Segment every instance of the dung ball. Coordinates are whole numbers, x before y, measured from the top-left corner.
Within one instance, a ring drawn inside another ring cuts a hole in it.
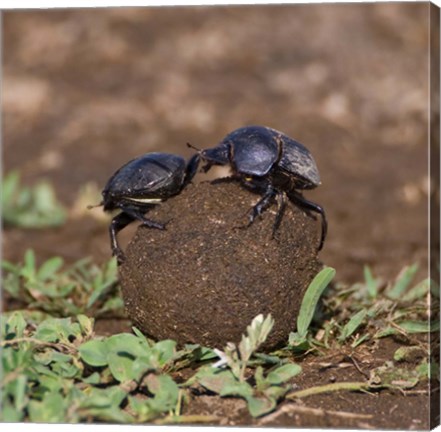
[[[126,259],[119,269],[122,292],[128,317],[146,335],[156,340],[173,339],[181,346],[187,343],[196,343],[204,346],[222,348],[229,342],[238,343],[254,317],[260,314],[271,314],[276,322],[262,349],[271,349],[287,343],[290,331],[295,330],[297,317],[305,290],[321,267],[317,254],[319,239],[319,221],[292,203],[288,202],[280,225],[273,239],[272,231],[278,205],[273,204],[249,226],[247,215],[260,196],[244,188],[235,180],[228,179],[189,185],[177,196],[155,207],[146,215],[150,219],[167,224],[165,231],[140,226],[126,249]]]

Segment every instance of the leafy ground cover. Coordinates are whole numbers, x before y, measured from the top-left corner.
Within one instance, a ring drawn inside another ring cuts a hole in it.
[[[413,284],[416,265],[406,267],[391,284],[373,277],[369,267],[365,267],[364,281],[348,287],[332,283],[336,271],[325,267],[312,282],[305,295],[298,318],[297,331],[291,334],[285,346],[272,353],[259,353],[259,347],[269,334],[274,323],[274,317],[259,315],[250,323],[238,345],[230,343],[222,350],[194,345],[178,347],[173,340],[152,341],[136,330],[104,336],[94,331],[95,316],[122,316],[122,301],[119,295],[115,261],[111,261],[100,268],[84,260],[67,267],[59,257],[51,258],[37,268],[34,251],[28,250],[21,264],[3,262],[5,292],[22,303],[22,309],[3,313],[1,320],[3,377],[2,382],[3,421],[61,422],[174,423],[218,423],[222,420],[216,415],[192,413],[192,407],[200,396],[215,395],[221,399],[238,398],[243,399],[252,422],[258,422],[292,404],[298,407],[301,400],[313,395],[341,392],[365,392],[397,391],[406,394],[419,386],[427,392],[429,379],[438,379],[438,365],[427,362],[430,356],[428,334],[439,330],[438,323],[429,321],[427,305],[428,299],[438,295],[438,289],[428,279]],[[396,337],[403,341],[390,358],[367,372],[362,380],[345,380],[299,388],[297,383],[310,359],[325,359],[334,352],[354,352],[381,340]]]

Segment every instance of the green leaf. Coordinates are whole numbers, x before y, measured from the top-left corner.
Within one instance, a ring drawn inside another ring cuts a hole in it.
[[[398,333],[398,330],[395,328],[389,326],[384,329],[377,332],[374,337],[376,338],[380,338],[390,336]]]
[[[88,364],[92,366],[99,367],[106,366],[108,363],[107,357],[108,353],[107,345],[105,341],[97,339],[95,339],[86,342],[80,345],[78,349],[82,360]]]
[[[387,294],[389,298],[394,299],[399,299],[403,294],[411,282],[414,276],[418,269],[418,264],[413,264],[415,265],[405,267],[399,274],[395,283],[393,287],[388,290]]]
[[[18,187],[20,178],[18,171],[14,170],[9,173],[3,180],[1,187],[1,200],[3,212],[7,210],[7,209],[12,207],[12,203]]]
[[[297,330],[300,337],[306,337],[307,332],[315,311],[315,309],[320,297],[328,285],[334,277],[336,272],[332,267],[326,267],[317,274],[307,289],[303,298],[297,321]]]
[[[53,372],[63,378],[79,378],[81,374],[82,370],[73,363],[72,362],[54,361],[51,365]]]
[[[51,318],[44,321],[38,326],[34,338],[49,342],[57,342],[70,343],[69,338],[70,336],[74,336],[77,329],[79,325],[76,323],[72,323],[71,318],[65,318],[59,319],[55,318]]]
[[[268,373],[266,380],[269,383],[275,385],[281,384],[287,381],[293,377],[299,374],[302,370],[300,366],[296,364],[292,363],[287,363],[275,369]]]
[[[199,384],[209,390],[219,394],[225,386],[234,385],[237,381],[236,379],[230,370],[225,370],[219,371],[218,369],[208,366],[209,367],[202,368],[197,372],[196,377]]]
[[[123,411],[120,406],[127,396],[126,392],[118,386],[112,386],[103,389],[97,388],[92,388],[88,393],[86,397],[82,396],[79,408],[84,419],[92,417],[98,420],[110,422],[125,423],[130,423],[133,421],[133,417],[129,414]],[[72,398],[76,401],[79,399],[77,395]]]
[[[29,414],[29,418],[31,422],[42,423],[62,423],[65,419],[66,405],[65,400],[61,394],[57,392],[48,392],[41,402],[34,400],[31,401],[28,406]]]
[[[247,326],[247,335],[243,335],[238,347],[240,352],[241,360],[245,362],[250,358],[253,352],[257,350],[260,345],[265,341],[268,335],[272,329],[274,321],[269,313],[265,319],[261,313],[252,320],[251,324]]]
[[[146,355],[150,352],[150,348],[145,341],[130,333],[121,333],[110,336],[106,340],[106,345],[109,352],[118,353],[126,353],[134,358],[140,356]]]
[[[385,364],[370,371],[369,385],[374,386],[378,386],[394,388],[407,389],[414,387],[418,383],[419,379],[418,371],[405,369],[396,367],[392,362],[386,362]]]
[[[45,262],[40,268],[38,271],[37,276],[38,279],[43,281],[50,278],[54,277],[55,273],[61,268],[64,263],[63,259],[59,257],[53,257]]]
[[[150,344],[147,338],[140,330],[133,326],[132,329],[133,333],[134,331],[135,336],[137,336],[140,340],[144,341],[147,346],[150,346]]]
[[[287,393],[290,388],[289,384],[284,386],[278,385],[272,385],[268,387],[263,391],[263,392],[267,398],[276,400],[277,401],[281,398]]]
[[[440,328],[438,320],[430,323],[427,321],[403,321],[396,324],[404,330],[409,333],[421,333],[438,332]]]
[[[124,353],[117,354],[111,351],[107,356],[108,366],[112,374],[117,381],[122,382],[126,382],[138,379],[137,373],[133,369],[134,358]]]
[[[96,372],[93,372],[92,374],[87,377],[83,378],[82,377],[82,381],[88,384],[95,385],[99,384],[101,380],[100,379],[100,373]]]
[[[429,290],[429,279],[425,279],[419,283],[405,294],[402,298],[403,301],[410,302],[417,300],[424,297],[428,292]]]
[[[367,333],[355,339],[351,346],[353,348],[357,347],[359,345],[370,338],[370,335],[371,334]]]
[[[137,397],[131,396],[129,394],[128,398],[130,411],[134,413],[137,423],[143,423],[148,421],[152,419],[157,415],[154,411],[150,406],[149,400],[141,399]]]
[[[82,314],[78,314],[76,318],[80,326],[80,330],[82,335],[86,337],[88,337],[92,335],[94,323],[94,319]]]
[[[16,171],[11,173],[3,180],[2,187],[2,204],[3,218],[6,224],[14,225],[25,228],[39,228],[56,225],[59,225],[65,221],[66,215],[65,209],[57,202],[53,187],[48,183],[43,181],[37,184],[32,188],[28,188],[24,187],[19,184],[19,175]]]
[[[26,375],[19,375],[14,381],[8,384],[7,389],[8,393],[10,393],[14,400],[14,406],[17,411],[22,410],[25,408],[28,398],[26,394],[28,379]]]
[[[294,350],[304,352],[302,351],[307,351],[311,346],[306,337],[306,335],[304,336],[300,336],[298,332],[291,332],[289,335],[289,339],[288,343],[290,347]]]
[[[128,413],[121,409],[111,407],[113,408],[90,408],[81,411],[84,418],[84,422],[89,421],[90,418],[105,422],[125,424],[129,424],[134,421],[133,417]]]
[[[172,378],[168,375],[160,375],[150,374],[146,377],[146,381],[149,391],[155,395],[149,402],[150,407],[157,412],[166,412],[174,409],[178,401],[179,392],[179,388]]]
[[[15,423],[22,422],[24,417],[25,413],[22,409],[16,409],[12,403],[6,398],[2,402],[2,408],[0,412],[0,421],[8,423]]]
[[[35,261],[35,255],[33,251],[34,250],[29,249],[25,251],[24,260],[24,266],[22,271],[22,275],[27,278],[31,279],[35,277],[36,266]]]
[[[38,362],[44,365],[48,365],[53,362],[68,362],[72,360],[72,359],[71,355],[64,354],[56,351],[54,350],[47,350],[35,353],[33,358]]]
[[[254,417],[258,417],[268,413],[274,410],[276,406],[276,402],[274,399],[270,399],[265,397],[249,397],[247,400],[249,412]]]
[[[341,342],[345,341],[348,337],[352,335],[361,324],[365,318],[367,314],[368,311],[366,309],[362,309],[351,318],[342,329],[341,334],[338,339]]]
[[[376,298],[377,294],[377,282],[374,278],[370,269],[369,266],[365,265],[364,268],[364,273],[365,281],[368,293],[371,298]]]
[[[11,336],[14,338],[18,338],[23,337],[25,328],[26,328],[27,324],[24,318],[22,312],[14,311],[7,321],[6,324],[6,336]]]
[[[281,365],[285,360],[278,356],[277,353],[272,355],[263,353],[254,353],[253,357],[255,358],[255,362],[258,362],[263,364],[272,365]]]
[[[157,355],[157,359],[160,367],[164,366],[168,362],[175,356],[176,350],[176,342],[173,340],[163,340],[158,342],[153,346],[152,351]]]
[[[219,393],[220,396],[238,396],[242,397],[246,399],[253,395],[253,389],[250,384],[246,382],[242,382],[236,380],[230,381],[224,385],[221,389]]]
[[[112,386],[104,388],[92,388],[88,394],[86,399],[82,402],[82,407],[112,407],[116,408],[120,406],[120,405],[127,396],[127,392],[123,390],[120,386]]]

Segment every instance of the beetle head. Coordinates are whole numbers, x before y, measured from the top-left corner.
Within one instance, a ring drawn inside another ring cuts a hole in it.
[[[201,150],[188,143],[187,142],[187,146],[193,149],[197,150],[200,157],[206,164],[202,169],[203,172],[207,172],[213,165],[225,165],[230,163],[230,143],[222,142],[215,147]]]

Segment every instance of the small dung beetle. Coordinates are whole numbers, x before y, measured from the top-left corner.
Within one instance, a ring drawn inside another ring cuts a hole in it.
[[[118,244],[116,234],[133,221],[138,220],[148,227],[160,229],[164,229],[165,225],[146,218],[144,214],[154,206],[177,194],[191,181],[197,170],[200,158],[198,154],[194,155],[187,163],[181,156],[165,153],[153,152],[144,155],[130,161],[115,172],[108,181],[102,193],[103,199],[99,205],[103,205],[103,211],[121,210],[121,212],[112,219],[109,229],[112,252],[120,264],[124,259],[124,255]]]
[[[273,236],[281,220],[286,203],[286,195],[292,201],[305,209],[319,213],[322,218],[322,229],[320,242],[318,250],[322,249],[327,231],[327,223],[324,209],[316,203],[306,200],[298,190],[312,189],[320,185],[320,176],[315,162],[311,154],[306,147],[281,132],[265,126],[247,126],[235,130],[226,136],[216,147],[199,151],[201,158],[206,163],[202,169],[205,173],[214,165],[225,165],[229,164],[232,168],[234,177],[238,178],[244,186],[261,193],[262,197],[250,211],[248,226],[252,224],[256,217],[269,207],[275,197],[279,205],[273,228]]]

